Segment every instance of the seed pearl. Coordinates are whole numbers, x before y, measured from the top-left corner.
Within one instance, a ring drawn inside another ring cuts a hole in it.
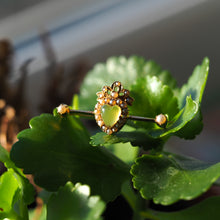
[[[117,99],[116,101],[117,105],[119,105],[123,102],[122,101],[121,99]]]
[[[98,100],[101,105],[105,104],[105,100],[104,99],[100,99]]]
[[[100,98],[102,98],[104,96],[103,92],[97,92],[96,95]]]
[[[108,128],[104,125],[100,128],[105,132],[105,130]]]
[[[114,85],[117,87],[121,86],[121,83],[119,81],[115,81],[117,82],[114,82]]]
[[[119,130],[115,127],[113,128],[112,129],[113,134],[114,133],[118,131]]]
[[[100,115],[95,115],[95,120],[99,120],[100,119]]]
[[[156,116],[155,121],[159,126],[166,126],[167,120],[167,118],[164,114],[160,114]]]
[[[127,97],[129,96],[130,92],[129,91],[125,89],[124,92],[124,96]]]
[[[121,105],[120,103],[120,107],[122,108],[126,108],[127,106],[127,105],[124,101]]]
[[[100,111],[97,109],[95,109],[94,112],[94,114],[100,114]]]
[[[112,98],[109,102],[110,105],[115,105],[116,103],[117,102],[113,99]]]
[[[104,86],[102,90],[104,93],[108,90],[108,87],[106,86]]]
[[[100,93],[98,97],[100,98],[103,98],[104,96],[104,94],[102,93],[101,94]]]
[[[104,101],[104,103],[108,104],[110,101],[110,99],[109,98],[105,98]]]
[[[95,109],[98,109],[99,105],[98,102],[95,106]]]
[[[108,135],[109,135],[113,133],[111,129],[107,129],[106,132]]]
[[[105,124],[104,123],[102,120],[101,120],[100,119],[97,123],[100,127]]]
[[[101,106],[100,102],[96,109],[98,111],[102,110],[101,109],[102,104]]]
[[[113,91],[112,90],[111,95],[113,98],[117,98],[118,97],[118,93]]]

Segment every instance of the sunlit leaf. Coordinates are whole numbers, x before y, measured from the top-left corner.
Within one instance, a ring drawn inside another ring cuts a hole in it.
[[[33,202],[34,198],[34,191],[33,187],[25,177],[21,170],[15,166],[15,165],[10,159],[9,154],[1,145],[0,148],[0,161],[4,163],[4,164],[8,170],[8,171],[3,174],[0,181],[1,182],[0,187],[0,218],[7,217],[19,219],[20,218],[25,218],[27,213],[26,214],[27,205]],[[16,205],[21,207],[19,211],[15,212],[16,208],[15,210]]]
[[[156,77],[146,76],[145,78],[141,78],[137,79],[136,83],[131,87],[131,95],[134,99],[133,105],[129,109],[129,113],[132,115],[148,117],[154,118],[158,115],[162,113],[163,114],[167,114],[170,120],[172,120],[174,116],[178,113],[178,106],[177,99],[174,95],[171,89],[167,85],[163,85],[161,81]],[[158,126],[153,123],[147,122],[142,122],[136,121],[135,123],[138,127],[147,128],[154,128]]]
[[[107,60],[106,63],[99,63],[95,65],[93,69],[89,72],[85,78],[80,90],[79,103],[79,108],[83,110],[93,110],[96,102],[96,93],[102,89],[102,87],[106,85],[110,86],[114,81],[120,81],[126,89],[130,89],[131,87],[138,78],[143,77],[147,75],[151,76],[156,75],[160,79],[162,83],[169,85],[167,86],[175,87],[175,81],[170,74],[166,71],[161,70],[161,67],[153,61],[146,61],[144,58],[136,56],[132,56],[126,59],[123,55],[119,57],[112,57]]]
[[[11,169],[6,172],[0,177],[0,213],[3,212],[8,212],[12,209],[13,209],[14,202],[13,200],[16,193],[19,189],[19,185],[17,180],[14,176],[14,171]]]
[[[220,163],[218,163],[213,165],[199,161],[194,159],[167,153],[168,154],[152,155],[145,155],[138,159],[134,165],[133,164],[131,172],[134,177],[133,178],[134,187],[139,190],[143,198],[148,199],[152,199],[156,204],[169,205],[181,199],[189,200],[194,198],[205,192],[211,185],[220,175]]]
[[[74,186],[70,181],[65,186],[60,188],[57,193],[53,194],[50,199],[47,206],[47,220],[57,220],[66,219],[89,220],[102,220],[101,215],[105,208],[105,203],[101,200],[99,196],[90,196],[90,190],[89,186],[85,185],[77,184]]]
[[[209,68],[209,59],[205,57],[201,65],[196,66],[196,67],[193,72],[193,73],[186,84],[182,87],[178,96],[179,107],[182,108],[185,104],[186,97],[191,94],[192,99],[197,103],[199,108],[198,109],[196,116],[177,134],[178,136],[187,139],[191,139],[195,138],[195,136],[201,132],[203,127],[201,110],[200,107],[202,99],[203,94],[208,76]]]

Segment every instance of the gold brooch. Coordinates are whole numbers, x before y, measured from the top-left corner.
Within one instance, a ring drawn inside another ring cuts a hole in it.
[[[98,98],[97,99],[98,103],[95,106],[94,115],[95,113],[95,119],[98,125],[105,133],[110,134],[114,133],[120,130],[126,122],[128,114],[128,105],[132,105],[133,100],[134,99],[129,96],[129,91],[123,88],[123,87],[119,81],[115,81],[111,86],[112,87],[106,86],[103,87],[102,91],[97,93]]]

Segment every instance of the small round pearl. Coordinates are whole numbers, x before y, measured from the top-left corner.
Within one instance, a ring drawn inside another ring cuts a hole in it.
[[[155,121],[159,126],[166,126],[167,122],[167,118],[164,114],[160,114],[156,116]]]

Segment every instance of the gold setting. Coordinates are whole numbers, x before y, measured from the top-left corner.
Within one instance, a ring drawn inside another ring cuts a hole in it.
[[[128,115],[128,105],[132,105],[133,100],[134,99],[129,96],[129,90],[124,89],[122,85],[119,81],[115,81],[111,86],[112,87],[106,86],[103,87],[102,91],[96,93],[97,97],[98,95],[97,101],[99,102],[95,105],[94,116],[95,114],[95,119],[99,127],[106,133],[110,135],[111,134],[116,132],[120,130],[126,122]],[[120,107],[121,111],[120,115],[116,123],[111,126],[106,126],[103,120],[101,113],[101,107],[105,105],[114,106],[116,105]]]

